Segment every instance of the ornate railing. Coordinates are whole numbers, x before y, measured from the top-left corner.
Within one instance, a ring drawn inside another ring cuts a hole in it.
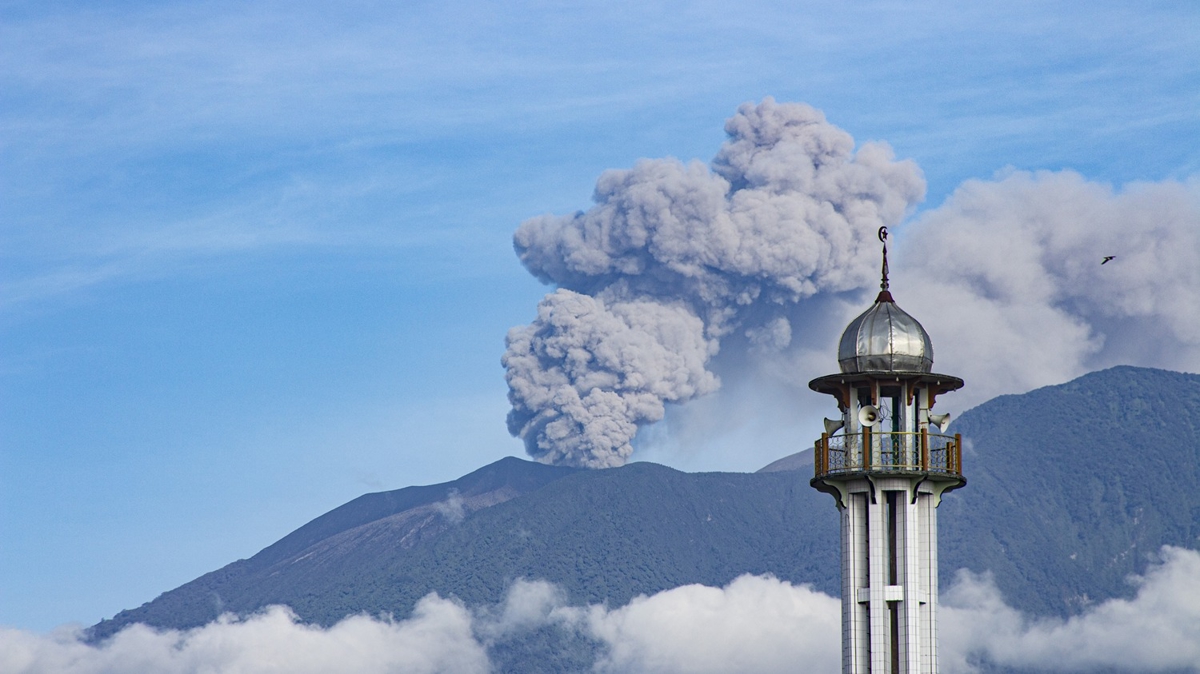
[[[950,476],[961,476],[961,435],[950,436],[923,432],[873,432],[868,428],[857,434],[823,435],[815,444],[814,465],[816,477],[838,474],[877,472],[910,472],[944,474]]]

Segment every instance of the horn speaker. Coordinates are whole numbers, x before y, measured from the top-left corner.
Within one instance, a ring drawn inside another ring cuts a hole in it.
[[[928,416],[929,422],[937,427],[939,431],[944,433],[950,422],[951,413],[944,413],[942,414],[929,414]]]
[[[844,420],[842,419],[832,420],[825,417],[824,424],[826,434],[833,435],[838,430],[844,427]]]
[[[880,419],[880,414],[879,409],[872,405],[867,405],[860,408],[858,415],[858,421],[863,426],[874,426]]]

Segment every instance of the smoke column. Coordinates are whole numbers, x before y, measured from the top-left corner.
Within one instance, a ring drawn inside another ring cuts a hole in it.
[[[913,161],[896,161],[887,144],[865,142],[856,152],[853,138],[807,104],[780,104],[769,98],[758,104],[744,103],[724,126],[728,136],[710,165],[667,158],[639,160],[631,169],[605,171],[598,179],[591,209],[566,216],[545,215],[524,221],[514,234],[514,248],[525,267],[540,280],[558,287],[540,302],[534,323],[510,330],[503,362],[510,391],[509,431],[524,441],[528,453],[541,462],[597,468],[620,466],[629,458],[638,427],[662,419],[666,403],[678,403],[715,391],[721,383],[707,365],[721,348],[786,348],[800,326],[788,322],[788,310],[816,293],[858,290],[877,281],[877,227],[897,224],[924,196],[925,183]],[[746,339],[726,340],[737,333]]]

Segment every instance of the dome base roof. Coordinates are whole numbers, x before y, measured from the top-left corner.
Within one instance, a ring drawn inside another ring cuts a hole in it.
[[[839,343],[838,360],[842,373],[893,372],[928,373],[932,371],[933,349],[928,334],[917,320],[899,308],[888,290],[883,290],[879,294],[874,304],[851,322],[843,333]]]

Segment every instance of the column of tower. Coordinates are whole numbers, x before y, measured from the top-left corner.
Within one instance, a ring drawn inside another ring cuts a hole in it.
[[[883,282],[875,303],[846,327],[839,344],[839,373],[810,381],[811,389],[836,397],[841,418],[826,421],[826,431],[815,445],[813,487],[834,496],[841,516],[843,643],[843,673],[848,674],[937,674],[937,507],[943,494],[966,483],[961,472],[961,439],[943,434],[950,416],[930,413],[939,394],[961,388],[962,379],[932,372],[932,345],[922,325],[897,306],[888,288],[886,230],[881,229],[880,238],[884,243]]]

